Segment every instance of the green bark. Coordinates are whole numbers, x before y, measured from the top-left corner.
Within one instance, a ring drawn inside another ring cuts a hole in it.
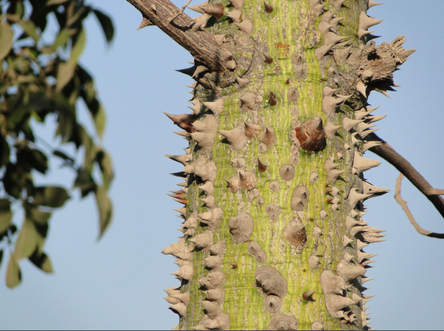
[[[372,128],[367,125],[376,120],[367,106],[367,94],[372,90],[384,91],[393,86],[392,73],[408,56],[402,47],[402,39],[376,47],[370,42],[371,34],[364,33],[373,21],[366,18],[369,1],[332,1],[328,2],[275,0],[267,2],[247,0],[242,7],[235,2],[222,1],[216,6],[203,8],[209,14],[206,29],[212,32],[223,49],[229,70],[222,73],[211,72],[198,62],[190,72],[195,80],[192,116],[171,117],[175,123],[187,131],[182,134],[191,142],[181,161],[186,166],[180,174],[186,178],[185,188],[173,194],[187,208],[179,210],[185,218],[183,228],[184,238],[163,251],[175,255],[181,268],[176,274],[181,281],[181,287],[169,290],[168,300],[180,317],[179,329],[203,328],[260,329],[273,328],[308,329],[322,326],[327,329],[345,329],[366,328],[368,323],[365,311],[365,267],[371,258],[362,249],[369,243],[381,241],[381,230],[369,227],[362,219],[364,199],[384,193],[383,189],[368,186],[363,180],[362,172],[378,164],[361,156],[367,147],[365,137]],[[223,292],[223,299],[213,296]],[[249,30],[248,19],[254,28]],[[241,12],[245,15],[236,22]],[[324,126],[318,126],[319,117]]]

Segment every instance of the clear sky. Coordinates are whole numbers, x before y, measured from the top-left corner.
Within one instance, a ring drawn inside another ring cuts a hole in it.
[[[92,196],[79,203],[77,191],[69,203],[52,217],[49,238],[45,246],[55,269],[55,275],[43,274],[27,261],[20,262],[24,282],[12,291],[0,285],[0,329],[171,329],[177,325],[178,319],[168,308],[163,289],[180,284],[170,273],[178,270],[172,257],[159,254],[163,248],[178,240],[180,221],[173,209],[181,206],[166,195],[180,180],[167,173],[181,171],[181,165],[168,159],[163,154],[182,154],[187,142],[170,131],[178,130],[161,111],[177,114],[188,112],[191,78],[175,71],[189,66],[192,56],[154,26],[136,31],[141,19],[140,13],[124,0],[91,0],[87,1],[112,16],[116,27],[116,38],[111,48],[107,49],[95,18],[91,16],[87,23],[88,43],[80,62],[94,74],[101,99],[107,109],[108,123],[104,144],[113,157],[116,176],[111,192],[114,208],[113,224],[100,242],[96,241],[98,233],[97,210]],[[390,93],[391,100],[373,91],[368,101],[374,106],[381,105],[374,115],[389,115],[378,123],[378,134],[406,158],[437,188],[444,188],[444,153],[443,64],[444,44],[442,40],[444,1],[388,0],[383,5],[371,8],[367,14],[385,21],[371,29],[381,36],[376,42],[390,41],[400,34],[408,38],[403,47],[417,50],[395,75],[395,82],[403,86]],[[442,255],[444,251],[444,242],[417,234],[393,196],[397,171],[383,160],[381,166],[365,173],[368,180],[375,185],[390,188],[391,192],[381,197],[367,201],[368,212],[364,219],[372,226],[388,230],[385,242],[369,245],[366,252],[378,254],[367,275],[374,278],[365,294],[376,295],[368,304],[372,327],[382,329],[444,329],[443,298],[444,292]],[[444,233],[443,220],[433,206],[404,178],[403,196],[417,220],[426,229]],[[39,182],[72,184],[72,173],[53,162],[50,177]],[[51,141],[53,127],[39,128],[39,135]],[[80,118],[91,129],[90,120],[85,110],[80,108]],[[0,278],[4,285],[6,264],[0,270]],[[367,151],[366,157],[379,158]],[[175,2],[179,8],[187,1]],[[22,222],[17,211],[17,223]]]

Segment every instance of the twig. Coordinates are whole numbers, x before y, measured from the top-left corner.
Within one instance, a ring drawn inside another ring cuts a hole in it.
[[[189,5],[192,0],[188,0],[184,6],[182,6],[182,9],[174,16],[173,17],[170,21],[170,23],[174,23],[173,22],[180,14],[184,13],[184,11],[188,5]]]
[[[433,232],[422,229],[415,220],[409,209],[405,200],[402,200],[401,195],[401,182],[404,175],[401,173],[397,179],[396,181],[395,190],[395,197],[396,201],[400,204],[402,208],[408,217],[411,223],[414,227],[418,233],[422,234],[422,235],[434,238],[444,239],[444,234],[438,233]]]
[[[444,192],[444,190],[434,189],[415,168],[404,158],[399,154],[388,144],[375,134],[372,133],[366,136],[366,140],[373,141],[381,141],[383,144],[368,149],[387,161],[391,164],[406,177],[409,179],[412,184],[432,202],[432,203],[444,219],[444,200],[441,196]]]

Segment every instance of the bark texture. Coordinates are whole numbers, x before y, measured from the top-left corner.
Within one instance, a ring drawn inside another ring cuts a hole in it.
[[[365,303],[370,299],[364,294],[365,272],[373,256],[363,250],[367,245],[381,240],[383,230],[372,228],[362,219],[365,200],[388,192],[364,181],[362,173],[380,164],[361,155],[377,143],[365,140],[379,117],[370,115],[374,108],[367,107],[367,96],[373,89],[384,93],[393,86],[392,73],[412,53],[402,48],[403,37],[376,46],[367,28],[379,22],[365,14],[374,3],[366,0],[304,1],[277,0],[268,2],[233,0],[195,6],[204,15],[192,22],[196,34],[214,34],[222,65],[210,66],[203,55],[193,67],[182,71],[194,78],[191,115],[168,116],[185,131],[179,133],[190,143],[182,156],[167,155],[185,166],[177,175],[186,179],[172,195],[185,207],[177,209],[184,219],[182,230],[185,236],[162,252],[177,257],[179,286],[167,289],[169,307],[181,317],[178,329],[343,329],[369,328]],[[146,16],[149,11],[142,6],[155,1],[129,0]],[[163,29],[176,29],[163,22]],[[181,18],[184,25],[190,20]]]

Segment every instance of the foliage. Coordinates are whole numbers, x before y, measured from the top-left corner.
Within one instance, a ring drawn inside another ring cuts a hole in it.
[[[110,156],[101,145],[106,120],[104,109],[99,101],[92,76],[78,62],[86,42],[86,35],[83,26],[84,21],[91,13],[95,15],[101,25],[108,45],[113,41],[114,29],[111,19],[99,10],[85,4],[83,0],[5,0],[0,2],[0,168],[0,264],[4,253],[4,248],[8,246],[10,255],[6,277],[6,285],[11,288],[20,283],[21,274],[18,262],[26,258],[44,272],[53,273],[51,261],[44,251],[44,245],[48,232],[50,218],[54,209],[62,207],[70,197],[68,190],[60,186],[36,186],[34,179],[36,172],[43,175],[48,174],[51,156],[60,160],[64,166],[73,169],[76,175],[73,181],[73,189],[79,189],[83,198],[94,192],[99,212],[100,238],[112,220],[112,205],[107,193],[113,178],[113,170]],[[57,149],[52,147],[34,134],[35,125],[55,121],[55,138]],[[92,135],[77,121],[77,106],[79,101],[83,101],[91,115],[96,132]],[[20,228],[13,222],[13,211],[15,206],[23,209],[24,219]],[[78,161],[60,147],[74,146],[77,153],[83,149],[83,161]],[[96,173],[101,173],[101,180],[93,179]]]

